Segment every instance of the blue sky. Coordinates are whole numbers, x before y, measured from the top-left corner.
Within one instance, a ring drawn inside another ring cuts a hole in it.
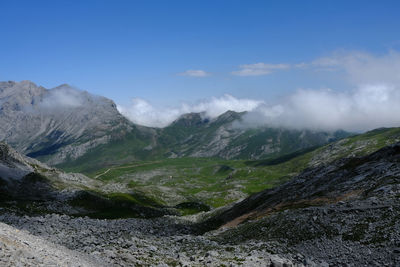
[[[344,73],[343,68],[332,71],[320,71],[311,64],[321,58],[339,54],[364,53],[376,59],[400,48],[400,1],[166,1],[13,1],[1,0],[0,5],[0,80],[31,80],[48,88],[67,83],[96,94],[103,95],[125,105],[133,98],[138,97],[159,105],[175,105],[182,101],[194,101],[228,93],[238,98],[261,99],[268,102],[291,93],[299,88],[332,88],[338,91],[348,90],[354,85]],[[196,73],[203,77],[192,77],[188,70],[205,71]],[[247,67],[252,75],[237,75]]]

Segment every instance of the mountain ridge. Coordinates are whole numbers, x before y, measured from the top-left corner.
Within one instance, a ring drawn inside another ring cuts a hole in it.
[[[55,166],[74,165],[89,160],[91,165],[96,166],[94,155],[102,155],[104,159],[101,164],[111,165],[136,160],[182,157],[214,157],[226,159],[254,159],[279,156],[310,147],[322,145],[350,134],[342,132],[331,133],[302,130],[304,131],[265,127],[251,128],[239,127],[244,113],[228,111],[215,118],[209,118],[203,113],[194,113],[184,114],[165,128],[152,128],[134,124],[120,114],[112,100],[83,91],[64,84],[48,90],[29,81],[15,82],[0,82],[0,140],[4,140],[22,153]]]

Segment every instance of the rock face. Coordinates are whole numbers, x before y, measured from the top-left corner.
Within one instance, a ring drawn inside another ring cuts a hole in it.
[[[0,178],[2,185],[9,183],[10,184],[22,181],[25,178],[35,175],[38,177],[41,176],[56,187],[65,184],[65,187],[72,190],[77,188],[86,187],[94,188],[100,186],[101,183],[78,173],[65,173],[55,168],[53,168],[35,159],[22,155],[5,143],[0,142]],[[31,188],[33,191],[35,188]]]
[[[53,211],[57,210],[67,212],[70,208],[66,202],[73,197],[78,192],[87,188],[95,189],[102,184],[81,174],[67,174],[59,170],[50,167],[34,159],[22,155],[4,143],[0,143],[0,206],[10,207],[20,207],[22,203],[26,204],[25,208],[40,205],[37,209]]]
[[[64,85],[48,90],[29,81],[20,82],[0,82],[0,140],[6,141],[19,151],[32,157],[40,157],[53,165],[64,161],[68,158],[77,158],[82,155],[88,150],[100,144],[107,143],[113,134],[129,129],[130,123],[117,111],[116,106],[112,101],[103,97],[92,95],[86,92],[75,89],[68,85]]]

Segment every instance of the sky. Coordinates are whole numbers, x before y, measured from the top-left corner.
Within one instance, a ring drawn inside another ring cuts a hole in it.
[[[366,125],[358,121],[385,102],[377,97],[387,94],[387,99],[396,99],[400,80],[400,33],[400,1],[234,1],[151,1],[88,1],[40,1],[1,0],[0,6],[0,80],[30,80],[47,88],[67,83],[84,90],[113,99],[118,105],[122,113],[136,122],[151,126],[165,126],[185,111],[205,111],[214,116],[229,108],[239,111],[255,110],[269,123],[293,125],[298,118],[292,114],[308,115],[314,123],[302,122],[306,127],[319,127],[314,125],[318,120],[309,114],[326,107],[318,105],[324,101],[330,105],[323,113],[335,115],[329,121],[339,121],[355,111],[358,117],[346,124],[334,123],[329,128],[344,127],[362,130],[381,125],[392,125],[398,121],[391,121]],[[362,104],[358,100],[369,95],[376,89],[375,97]],[[299,107],[294,101],[308,100],[315,99],[306,106]],[[377,115],[386,116],[394,110],[389,110]],[[342,107],[339,111],[335,106],[338,101]],[[303,111],[312,106],[310,111]]]

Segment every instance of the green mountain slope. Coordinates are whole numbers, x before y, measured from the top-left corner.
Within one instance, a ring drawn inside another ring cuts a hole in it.
[[[88,173],[92,173],[101,168],[115,166],[135,160],[157,160],[169,158],[180,158],[184,157],[203,158],[209,157],[229,160],[234,159],[248,159],[271,158],[280,156],[311,147],[320,146],[349,135],[347,132],[339,131],[334,133],[293,130],[266,127],[249,129],[240,126],[241,117],[245,114],[229,111],[212,120],[204,117],[202,113],[192,113],[184,115],[167,127],[160,129],[154,129],[145,127],[133,126],[132,130],[118,138],[114,138],[106,144],[100,145],[90,150],[80,158],[67,161],[57,166],[65,169]]]
[[[328,164],[338,159],[345,157],[363,156],[373,152],[389,144],[397,143],[400,139],[400,128],[377,129],[364,134],[349,137],[317,148],[313,147],[276,157],[260,160],[228,160],[216,158],[198,158],[188,157],[140,161],[136,160],[125,164],[110,166],[104,166],[100,169],[84,172],[89,176],[100,180],[105,183],[117,184],[122,188],[129,190],[133,189],[161,203],[171,206],[178,205],[182,203],[202,203],[212,207],[219,207],[228,204],[265,189],[274,187],[296,175],[307,168]],[[68,170],[74,170],[82,166],[71,166]]]

